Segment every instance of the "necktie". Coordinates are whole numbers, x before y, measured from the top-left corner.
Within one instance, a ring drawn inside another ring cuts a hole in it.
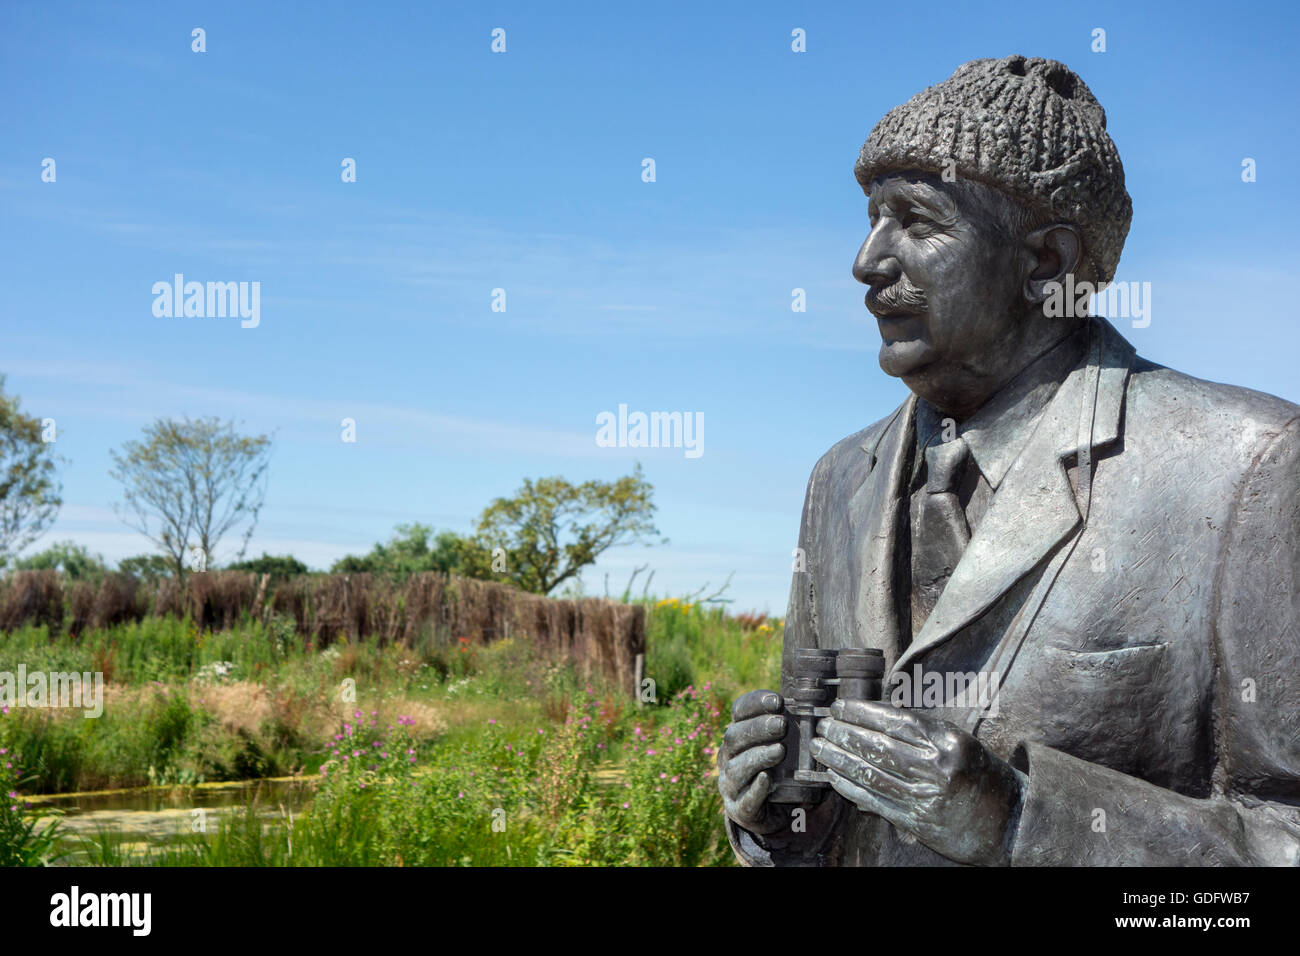
[[[914,638],[930,614],[970,539],[970,531],[958,492],[964,479],[970,457],[970,446],[959,436],[951,440],[925,448],[926,482],[911,497],[912,630]]]

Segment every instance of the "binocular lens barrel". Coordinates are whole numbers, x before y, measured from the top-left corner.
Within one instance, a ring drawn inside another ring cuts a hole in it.
[[[801,648],[796,650],[790,693],[784,702],[798,742],[793,754],[793,766],[784,769],[785,776],[777,780],[770,800],[781,803],[818,802],[828,786],[825,772],[812,757],[809,748],[818,720],[828,715],[828,708],[835,699],[877,701],[881,699],[884,674],[884,659],[882,650],[867,648],[827,649],[823,648]]]
[[[876,701],[881,699],[884,670],[884,660],[882,651],[871,649],[844,649],[839,652],[836,659],[836,675],[839,680],[838,697],[847,700],[865,700]]]

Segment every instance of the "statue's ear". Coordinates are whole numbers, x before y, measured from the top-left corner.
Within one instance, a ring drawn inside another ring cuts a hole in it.
[[[1033,267],[1025,279],[1024,292],[1027,300],[1036,303],[1044,302],[1049,293],[1047,286],[1052,283],[1064,284],[1066,275],[1076,271],[1082,255],[1082,242],[1078,228],[1068,223],[1053,223],[1035,230],[1026,237],[1026,243],[1033,258]]]

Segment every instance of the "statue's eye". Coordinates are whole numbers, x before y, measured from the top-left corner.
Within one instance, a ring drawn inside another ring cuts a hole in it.
[[[903,212],[899,218],[900,224],[905,228],[911,230],[914,226],[919,227],[918,230],[927,228],[933,224],[933,220],[922,210],[914,207]]]

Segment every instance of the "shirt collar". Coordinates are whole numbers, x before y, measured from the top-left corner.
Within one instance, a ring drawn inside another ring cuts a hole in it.
[[[978,467],[992,488],[996,489],[1032,434],[1039,418],[1065,378],[1077,365],[1084,351],[1085,335],[1082,329],[1054,346],[1028,366],[966,420],[956,425],[956,433],[967,442]],[[927,401],[917,398],[916,429],[919,450],[927,446],[942,432],[945,418]],[[924,456],[917,454],[917,470]]]

